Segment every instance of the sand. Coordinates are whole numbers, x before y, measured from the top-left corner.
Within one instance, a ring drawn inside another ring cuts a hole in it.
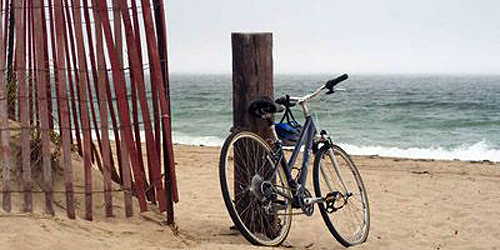
[[[371,231],[367,242],[352,249],[500,249],[500,163],[486,162],[437,161],[383,158],[375,157],[354,157],[362,175],[367,189],[371,207]],[[136,203],[134,218],[125,218],[123,214],[123,198],[121,193],[113,194],[116,218],[105,218],[102,196],[96,196],[94,202],[96,212],[94,221],[90,222],[83,219],[83,199],[79,197],[78,218],[74,221],[67,218],[64,211],[64,199],[62,195],[57,195],[56,217],[43,215],[43,194],[35,195],[35,212],[31,214],[19,214],[20,196],[13,195],[13,213],[0,212],[0,249],[213,249],[270,249],[250,245],[241,235],[229,229],[232,223],[224,206],[220,191],[218,172],[219,148],[176,145],[175,150],[180,198],[180,202],[175,207],[176,227],[169,227],[162,223],[163,216],[154,210],[140,214]],[[344,249],[330,234],[324,224],[318,211],[311,217],[295,216],[290,234],[282,247],[294,249]],[[74,157],[75,176],[83,172],[80,159]],[[94,181],[96,190],[102,188],[102,180],[96,170]]]

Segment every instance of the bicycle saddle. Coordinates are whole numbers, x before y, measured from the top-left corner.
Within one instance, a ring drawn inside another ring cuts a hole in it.
[[[248,106],[248,110],[250,114],[259,118],[264,119],[269,117],[273,114],[278,112],[282,112],[284,109],[281,105],[277,104],[270,98],[266,96],[259,96],[250,101],[250,102]]]

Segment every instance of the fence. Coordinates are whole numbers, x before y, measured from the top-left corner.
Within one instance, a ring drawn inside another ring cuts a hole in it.
[[[167,212],[167,223],[173,223],[173,203],[178,201],[172,145],[165,13],[163,0],[0,0],[0,69],[4,69],[0,78],[0,167],[2,171],[3,208],[7,213],[12,210],[11,193],[20,193],[22,197],[21,212],[33,212],[32,193],[41,192],[45,194],[45,212],[54,215],[54,194],[65,193],[65,210],[69,218],[75,218],[75,194],[84,194],[85,219],[93,220],[93,194],[103,192],[106,216],[113,216],[113,192],[123,192],[126,217],[133,216],[132,203],[133,197],[137,198],[141,212],[148,210],[148,203],[157,204],[161,212]],[[93,189],[93,165],[102,172],[103,190]],[[83,162],[83,172],[75,171],[72,154],[79,154]],[[84,190],[76,190],[74,186],[75,174],[83,174]],[[54,178],[64,178],[64,190],[54,190]],[[40,191],[35,190],[33,176],[40,174]],[[59,166],[61,176],[57,175],[55,165]],[[120,188],[113,188],[117,183]]]

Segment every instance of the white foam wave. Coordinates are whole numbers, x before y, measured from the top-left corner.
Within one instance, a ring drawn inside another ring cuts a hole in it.
[[[404,149],[396,147],[368,146],[358,146],[346,144],[339,145],[344,148],[349,154],[360,155],[377,155],[387,157],[409,158],[416,159],[457,160],[469,160],[480,161],[485,160],[496,161],[500,161],[500,150],[491,146],[488,142],[483,140],[474,144],[468,145],[464,145],[450,149],[446,149],[442,147],[437,147],[421,148],[413,147]]]
[[[176,143],[188,145],[195,145],[214,146],[220,146],[223,144],[224,140],[218,137],[214,136],[193,136],[173,131],[173,139],[174,143]]]

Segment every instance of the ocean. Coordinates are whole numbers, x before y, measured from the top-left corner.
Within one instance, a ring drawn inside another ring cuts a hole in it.
[[[500,76],[466,75],[354,75],[337,86],[347,90],[330,95],[323,95],[318,101],[311,103],[310,109],[318,129],[326,129],[336,142],[349,153],[356,155],[373,155],[408,158],[454,160],[500,161]],[[232,82],[231,75],[174,75],[170,77],[173,118],[173,128],[174,142],[193,145],[217,146],[222,144],[232,125]],[[292,96],[301,96],[311,92],[334,75],[275,75],[275,97],[288,94]],[[292,110],[297,120],[303,121],[302,112],[297,107]],[[281,114],[277,114],[277,119],[281,119]]]

